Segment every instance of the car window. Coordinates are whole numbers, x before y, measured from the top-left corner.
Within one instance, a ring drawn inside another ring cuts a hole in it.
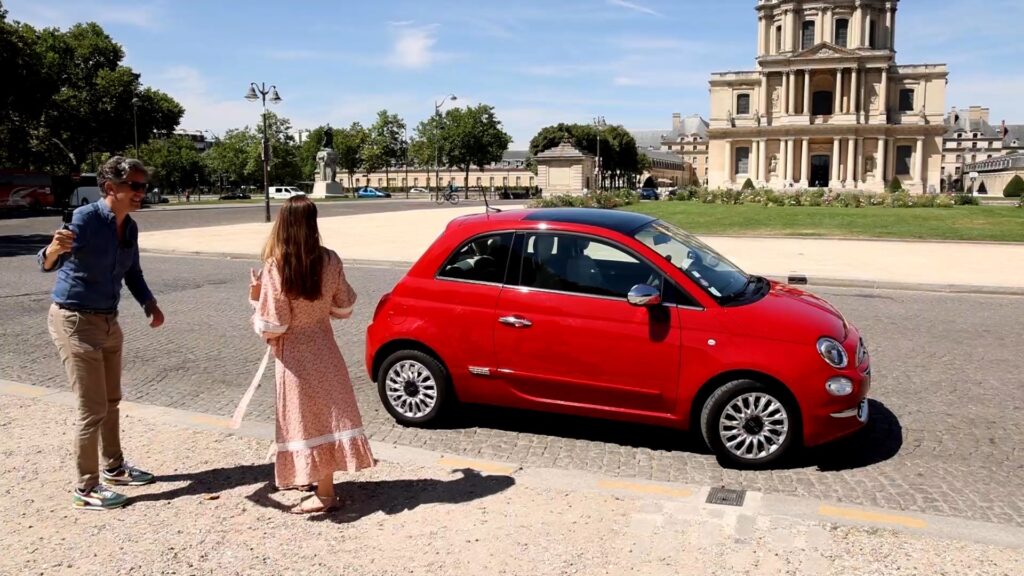
[[[638,284],[648,284],[660,288],[663,281],[663,275],[649,264],[609,242],[582,235],[561,233],[532,233],[526,235],[522,251],[519,280],[519,286],[625,299],[631,288]]]
[[[514,234],[508,231],[507,233],[493,234],[475,237],[458,248],[438,272],[438,277],[452,279],[489,283],[503,284]]]

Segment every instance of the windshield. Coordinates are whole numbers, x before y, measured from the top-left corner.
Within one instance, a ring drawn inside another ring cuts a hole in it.
[[[679,269],[717,300],[731,299],[743,292],[750,283],[750,277],[736,266],[694,236],[667,222],[656,220],[640,229],[634,236],[639,241],[647,245]]]

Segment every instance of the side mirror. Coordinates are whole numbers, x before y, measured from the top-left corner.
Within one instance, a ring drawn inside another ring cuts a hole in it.
[[[634,306],[656,306],[662,303],[661,295],[659,290],[651,286],[644,284],[639,284],[632,287],[627,296],[628,303]]]

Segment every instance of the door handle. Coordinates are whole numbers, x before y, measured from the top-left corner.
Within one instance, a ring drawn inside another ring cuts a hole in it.
[[[532,322],[524,318],[519,317],[515,316],[505,316],[499,318],[499,322],[518,328],[528,327],[532,326]]]

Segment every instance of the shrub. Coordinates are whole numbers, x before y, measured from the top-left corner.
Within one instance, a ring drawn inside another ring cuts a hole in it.
[[[913,197],[915,207],[932,207],[935,205],[936,195],[926,194]]]
[[[819,189],[800,191],[801,204],[805,206],[823,206],[824,204],[825,190],[819,188]]]
[[[716,199],[718,203],[729,205],[735,205],[742,204],[742,192],[731,190],[724,190],[719,193]]]
[[[940,195],[935,199],[934,204],[935,207],[946,208],[952,207],[954,204],[954,198],[950,195]]]
[[[747,178],[743,184],[741,188],[741,191],[745,191],[754,190],[755,186],[753,182],[750,178]]]
[[[1024,179],[1018,174],[1011,179],[1003,190],[1003,195],[1006,197],[1012,197],[1021,198],[1024,194]]]
[[[910,194],[902,189],[898,191],[893,192],[890,196],[888,206],[895,208],[903,208],[910,207],[914,204]],[[898,179],[896,181],[898,184]]]
[[[898,192],[904,190],[902,183],[898,177],[894,177],[887,188],[887,191],[892,192]]]
[[[836,202],[836,205],[849,208],[858,208],[864,206],[864,199],[862,195],[856,192],[847,191],[840,194],[840,195]]]
[[[963,193],[959,194],[955,194],[953,198],[954,204],[960,206],[974,205],[978,205],[980,201],[976,197],[969,193]]]

